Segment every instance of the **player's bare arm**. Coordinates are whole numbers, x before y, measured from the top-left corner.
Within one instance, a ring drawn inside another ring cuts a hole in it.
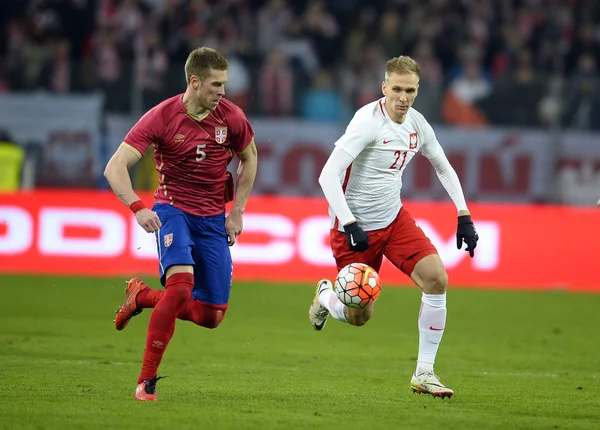
[[[104,174],[111,188],[120,201],[131,208],[133,203],[141,201],[133,189],[130,176],[130,169],[141,159],[141,154],[135,149],[125,143],[122,143],[107,164]],[[137,222],[147,232],[152,232],[156,231],[161,227],[161,223],[156,213],[146,208],[137,209],[133,208]]]
[[[232,245],[234,244],[238,235],[241,234],[243,227],[243,221],[242,216],[256,176],[257,170],[257,150],[253,139],[248,146],[242,151],[236,154],[240,161],[237,173],[237,177],[234,201],[233,206],[225,221],[225,226],[229,239],[229,244]]]

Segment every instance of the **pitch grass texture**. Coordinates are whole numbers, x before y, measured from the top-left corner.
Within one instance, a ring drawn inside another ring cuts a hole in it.
[[[411,393],[409,383],[415,364],[418,338],[416,329],[420,295],[416,288],[383,288],[373,320],[363,327],[353,327],[331,320],[322,332],[312,331],[306,314],[314,289],[307,285],[234,284],[229,311],[222,326],[215,330],[202,329],[187,322],[179,322],[159,373],[169,377],[158,382],[159,403],[139,403],[133,400],[150,311],[137,315],[122,333],[113,329],[113,312],[123,300],[124,279],[102,279],[0,276],[0,429],[362,429],[600,429],[600,357],[600,295],[454,290],[449,293],[449,320],[435,370],[457,394],[449,401]],[[156,288],[156,279],[148,282]]]

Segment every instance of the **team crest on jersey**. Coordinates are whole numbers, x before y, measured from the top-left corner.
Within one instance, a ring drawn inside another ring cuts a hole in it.
[[[166,234],[163,239],[165,248],[166,247],[168,247],[172,244],[173,240],[173,233],[168,233],[170,234]]]
[[[218,144],[222,144],[225,143],[227,136],[227,127],[215,127],[215,139]]]
[[[409,149],[416,149],[418,145],[418,135],[415,131],[415,133],[410,133],[409,138]]]
[[[177,134],[173,137],[173,141],[178,144],[180,144],[184,142],[185,137],[186,136],[181,134]]]

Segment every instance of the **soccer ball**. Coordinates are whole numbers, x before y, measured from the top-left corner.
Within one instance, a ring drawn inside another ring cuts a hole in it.
[[[374,301],[380,295],[381,289],[380,279],[378,274],[374,269],[367,265],[362,263],[351,263],[339,271],[335,284],[335,291],[339,299],[346,305],[353,308],[363,308]]]

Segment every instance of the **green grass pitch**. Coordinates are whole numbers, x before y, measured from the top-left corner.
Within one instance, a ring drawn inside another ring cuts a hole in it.
[[[149,310],[134,318],[125,331],[117,333],[111,319],[123,299],[124,279],[100,279],[0,275],[0,429],[362,429],[600,429],[600,295],[492,291],[450,290],[448,298],[449,310],[447,328],[436,365],[436,372],[457,394],[449,401],[411,393],[408,383],[415,366],[418,336],[416,327],[420,293],[416,288],[384,288],[373,318],[365,327],[351,327],[331,319],[323,332],[314,332],[307,321],[307,309],[314,293],[311,285],[234,284],[229,312],[217,330],[208,330],[180,321],[158,374],[169,376],[158,383],[159,402],[145,405],[132,399],[140,367]],[[156,279],[148,278],[149,285],[157,287]]]

